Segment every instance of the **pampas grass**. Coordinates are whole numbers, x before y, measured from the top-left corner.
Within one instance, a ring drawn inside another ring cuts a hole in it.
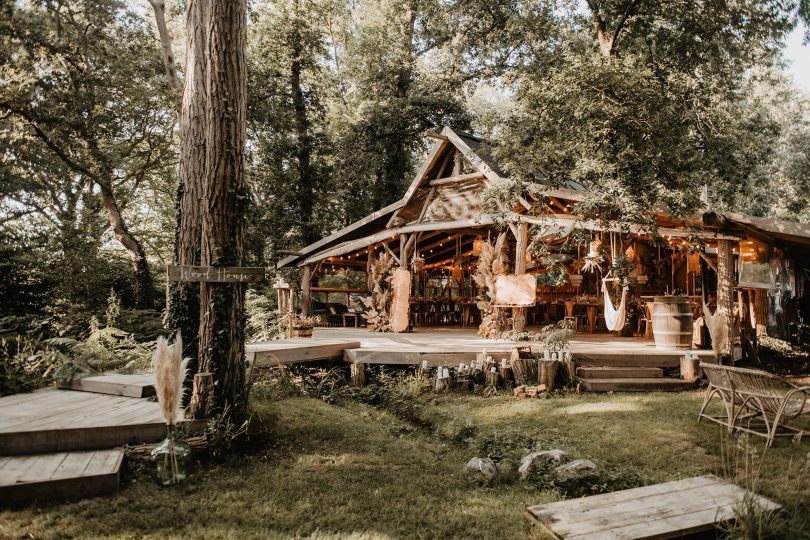
[[[187,374],[187,365],[190,358],[182,358],[182,338],[178,331],[175,342],[170,345],[165,337],[157,338],[157,345],[152,358],[152,365],[155,377],[155,389],[165,422],[170,426],[182,419],[182,401],[184,393],[183,384]]]

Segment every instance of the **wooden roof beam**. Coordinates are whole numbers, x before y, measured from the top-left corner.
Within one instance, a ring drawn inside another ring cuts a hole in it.
[[[429,181],[429,185],[432,187],[440,186],[472,180],[483,179],[487,178],[482,172],[478,171],[471,173],[463,174],[442,178],[435,179]]]

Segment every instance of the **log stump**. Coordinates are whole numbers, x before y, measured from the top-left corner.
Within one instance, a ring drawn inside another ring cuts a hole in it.
[[[556,360],[537,360],[537,376],[536,380],[539,385],[543,385],[546,387],[546,391],[550,392],[554,390],[557,375],[560,365],[560,361]]]
[[[680,358],[680,375],[683,380],[690,382],[695,382],[699,377],[699,370],[700,359],[697,357],[685,356]]]
[[[194,375],[193,382],[193,387],[191,399],[187,409],[188,415],[191,419],[204,419],[208,418],[213,407],[213,394],[214,386],[213,373],[198,373]]]
[[[350,376],[352,385],[359,388],[366,386],[366,364],[358,363],[354,363],[350,365]]]

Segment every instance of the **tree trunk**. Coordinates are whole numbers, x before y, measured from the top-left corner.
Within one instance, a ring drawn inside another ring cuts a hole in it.
[[[205,119],[206,164],[203,190],[201,264],[205,266],[238,266],[242,264],[244,220],[248,198],[244,167],[246,88],[246,0],[210,0],[206,27],[208,39],[206,57],[208,104]],[[247,390],[245,376],[244,331],[244,285],[236,283],[202,283],[200,289],[200,372],[214,373],[214,407],[239,420],[245,415]]]
[[[717,250],[718,256],[717,275],[718,273],[717,290],[717,309],[724,318],[724,324],[726,328],[728,337],[725,350],[721,351],[721,355],[729,357],[732,364],[733,362],[734,324],[733,301],[733,289],[734,285],[733,274],[733,258],[731,244],[730,240],[719,240]]]
[[[526,262],[525,257],[528,245],[528,224],[522,221],[517,227],[514,274],[517,276],[525,274],[526,268]],[[512,312],[513,318],[513,330],[517,332],[524,332],[526,325],[526,308],[513,308]]]
[[[409,167],[409,154],[407,135],[409,131],[408,120],[404,114],[409,100],[415,62],[414,45],[414,27],[416,20],[416,7],[413,1],[405,1],[401,16],[401,29],[400,33],[401,45],[404,57],[402,64],[397,73],[396,86],[394,90],[394,107],[398,107],[396,120],[393,125],[386,127],[389,134],[385,153],[382,157],[380,167],[377,172],[377,185],[374,191],[373,205],[376,210],[394,202],[400,198],[404,179]]]
[[[298,194],[299,220],[302,236],[305,246],[317,241],[318,236],[313,224],[313,211],[315,195],[315,184],[314,171],[311,164],[312,148],[312,140],[303,87],[301,82],[303,46],[299,26],[299,15],[298,0],[295,3],[296,23],[292,38],[292,58],[289,83],[296,122],[296,136],[297,144],[296,153],[298,169]]]
[[[312,265],[305,265],[302,270],[301,285],[302,296],[301,305],[301,309],[303,317],[310,317],[312,314],[311,289],[312,271]]]
[[[165,0],[148,0],[152,6],[155,14],[155,19],[161,45],[162,55],[167,77],[167,82],[174,95],[176,106],[179,112],[182,106],[182,99],[179,90],[179,86],[175,64],[175,59],[172,48],[172,44],[165,18]]]
[[[138,308],[145,309],[154,308],[154,293],[151,274],[145,252],[142,245],[129,231],[124,221],[119,207],[110,186],[103,183],[97,183],[100,189],[102,204],[107,212],[110,225],[117,239],[126,249],[131,259],[134,273],[135,301]]]
[[[186,52],[185,75],[179,119],[180,129],[180,155],[179,180],[176,197],[176,224],[173,260],[175,265],[200,265],[201,220],[200,208],[206,151],[205,138],[205,113],[207,106],[205,87],[206,21],[208,0],[189,0],[186,12]],[[183,336],[184,356],[190,358],[188,369],[187,386],[189,386],[198,366],[198,340],[200,320],[199,284],[188,282],[169,282],[167,294],[168,327],[171,336],[179,332]]]

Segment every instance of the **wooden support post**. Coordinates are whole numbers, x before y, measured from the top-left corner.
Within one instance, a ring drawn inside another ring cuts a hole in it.
[[[514,273],[516,275],[523,275],[526,271],[526,254],[528,243],[528,224],[522,221],[517,227]],[[526,308],[513,308],[512,317],[513,315],[513,330],[517,332],[524,332],[526,325]]]
[[[756,346],[756,334],[753,328],[753,322],[751,317],[752,297],[755,294],[753,289],[743,290],[738,291],[738,304],[740,308],[740,340],[744,359],[758,363],[758,356]]]
[[[309,317],[312,313],[311,292],[312,265],[305,265],[303,268],[301,282],[302,293],[301,306],[302,315],[305,317]]]
[[[754,322],[757,337],[767,336],[768,314],[768,291],[765,289],[755,289],[757,290],[752,290],[754,311]]]
[[[351,382],[353,386],[360,388],[366,386],[366,364],[360,363],[351,363],[350,366],[350,372]]]
[[[718,256],[717,273],[718,271],[717,289],[717,304],[719,313],[724,319],[724,325],[726,329],[728,338],[726,343],[725,350],[720,352],[721,356],[728,356],[730,364],[733,364],[734,327],[733,294],[734,281],[733,260],[731,241],[722,239],[718,241],[717,252]]]

